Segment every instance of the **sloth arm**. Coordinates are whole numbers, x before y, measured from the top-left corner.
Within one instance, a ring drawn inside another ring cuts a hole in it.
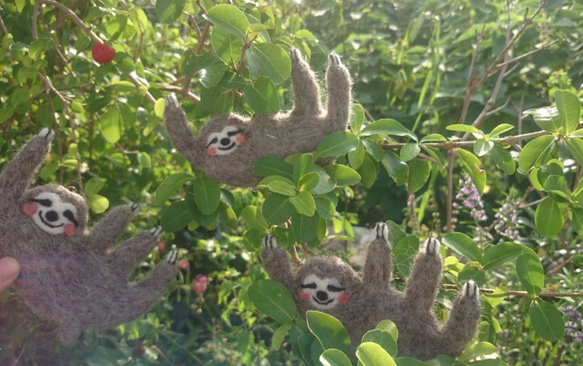
[[[374,289],[384,288],[388,286],[388,282],[390,278],[392,265],[392,249],[390,244],[387,239],[386,224],[377,224],[376,230],[377,234],[376,238],[370,243],[363,271],[363,281],[364,285]]]
[[[123,234],[132,218],[138,206],[130,205],[125,205],[113,208],[96,224],[92,227],[87,241],[86,242],[90,249],[97,252],[104,252],[114,245],[115,241]]]
[[[329,57],[329,64],[326,75],[327,83],[327,118],[330,122],[331,126],[334,126],[334,131],[345,130],[348,122],[351,108],[351,81],[349,72],[341,62],[339,56],[332,53]]]
[[[38,168],[44,160],[50,149],[50,143],[54,136],[53,130],[46,129],[42,129],[40,133],[31,138],[22,148],[12,160],[6,166],[0,175],[0,194],[2,195],[1,208],[14,208],[28,187],[33,176]]]
[[[276,246],[272,248],[264,248],[262,256],[264,267],[271,279],[280,282],[292,293],[292,289],[294,280],[294,276],[291,269],[291,264],[284,249],[280,247]]]
[[[175,95],[171,94],[166,97],[165,118],[168,134],[173,144],[176,148],[188,161],[197,166],[201,166],[203,162],[202,159],[203,150],[199,149],[199,145],[197,141],[194,137],[193,132],[183,110],[179,105],[176,99]]]
[[[293,49],[290,54],[292,62],[292,66],[291,79],[293,88],[295,104],[292,114],[298,116],[310,115],[309,116],[319,115],[322,111],[320,100],[320,91],[314,74],[306,61],[302,60],[300,51],[296,49]]]

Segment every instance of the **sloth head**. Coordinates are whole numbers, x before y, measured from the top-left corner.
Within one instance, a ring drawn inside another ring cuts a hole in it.
[[[56,235],[63,234],[67,236],[73,236],[84,231],[86,225],[87,217],[87,209],[82,197],[59,186],[50,185],[36,188],[30,191],[25,195],[24,202],[21,207],[23,213],[30,218],[43,231],[51,235]]]
[[[205,150],[207,157],[211,158],[217,156],[221,156],[228,155],[234,152],[247,141],[248,137],[246,120],[236,115],[222,115],[214,118],[206,123],[201,129],[199,135],[198,142]]]
[[[337,257],[330,257],[316,257],[309,261],[299,269],[296,277],[298,281],[297,285],[298,296],[301,302],[305,304],[307,308],[313,308],[317,310],[331,310],[344,305],[348,303],[351,297],[355,295],[356,290],[361,287],[362,281],[356,272],[347,264]]]

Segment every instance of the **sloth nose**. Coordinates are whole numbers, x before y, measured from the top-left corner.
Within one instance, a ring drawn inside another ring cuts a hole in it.
[[[228,146],[231,142],[232,141],[228,138],[222,138],[220,141],[221,145]]]
[[[324,301],[328,299],[328,296],[326,292],[324,291],[318,291],[316,294],[317,299],[321,301]]]
[[[45,215],[46,220],[51,221],[49,222],[54,222],[58,220],[58,214],[54,211],[47,211]]]

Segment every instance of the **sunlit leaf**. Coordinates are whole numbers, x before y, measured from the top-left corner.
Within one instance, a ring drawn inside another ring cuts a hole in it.
[[[249,297],[255,307],[261,312],[281,324],[290,324],[297,314],[295,303],[292,296],[287,288],[281,282],[270,280],[256,280],[251,285],[248,290]]]

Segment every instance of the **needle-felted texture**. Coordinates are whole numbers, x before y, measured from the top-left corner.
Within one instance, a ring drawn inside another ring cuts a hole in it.
[[[256,185],[261,179],[254,173],[253,165],[259,158],[270,155],[285,157],[292,154],[314,151],[321,140],[332,132],[346,130],[351,106],[351,82],[349,73],[336,54],[330,54],[327,72],[327,109],[323,108],[320,101],[320,93],[316,79],[308,64],[302,60],[300,52],[296,49],[291,51],[292,68],[291,77],[295,100],[294,109],[287,113],[280,113],[273,115],[257,114],[250,118],[234,114],[216,116],[210,120],[201,128],[199,136],[195,138],[185,114],[173,94],[166,98],[165,118],[168,134],[175,147],[194,167],[219,181],[233,186],[248,187]],[[329,163],[329,159],[317,163]]]
[[[286,252],[278,246],[273,236],[265,236],[262,257],[265,269],[272,279],[283,283],[292,293],[300,314],[305,317],[306,310],[316,310],[332,315],[342,322],[350,336],[353,347],[358,346],[367,331],[375,328],[380,321],[388,318],[395,323],[398,329],[398,355],[427,360],[442,354],[458,356],[472,339],[476,331],[480,316],[479,289],[472,280],[466,283],[454,302],[449,318],[444,324],[440,324],[431,310],[441,278],[442,260],[439,251],[439,242],[431,237],[426,243],[426,250],[417,254],[405,291],[400,292],[389,285],[392,249],[387,239],[388,231],[386,224],[380,222],[376,227],[376,237],[369,246],[362,277],[346,263],[337,257],[327,256],[314,257],[298,268],[292,268]]]
[[[176,252],[171,252],[164,262],[157,265],[154,270],[139,282],[128,284],[127,277],[138,263],[151,252],[161,231],[159,227],[139,233],[119,245],[115,245],[116,240],[123,234],[137,208],[135,204],[114,208],[91,228],[87,227],[88,215],[87,204],[81,196],[58,185],[46,185],[28,189],[32,177],[48,153],[55,132],[45,129],[29,140],[0,174],[0,257],[12,256],[21,263],[21,274],[14,284],[15,291],[37,315],[55,322],[59,327],[60,339],[66,343],[76,340],[84,328],[102,330],[131,321],[148,310],[160,297],[176,274]]]

